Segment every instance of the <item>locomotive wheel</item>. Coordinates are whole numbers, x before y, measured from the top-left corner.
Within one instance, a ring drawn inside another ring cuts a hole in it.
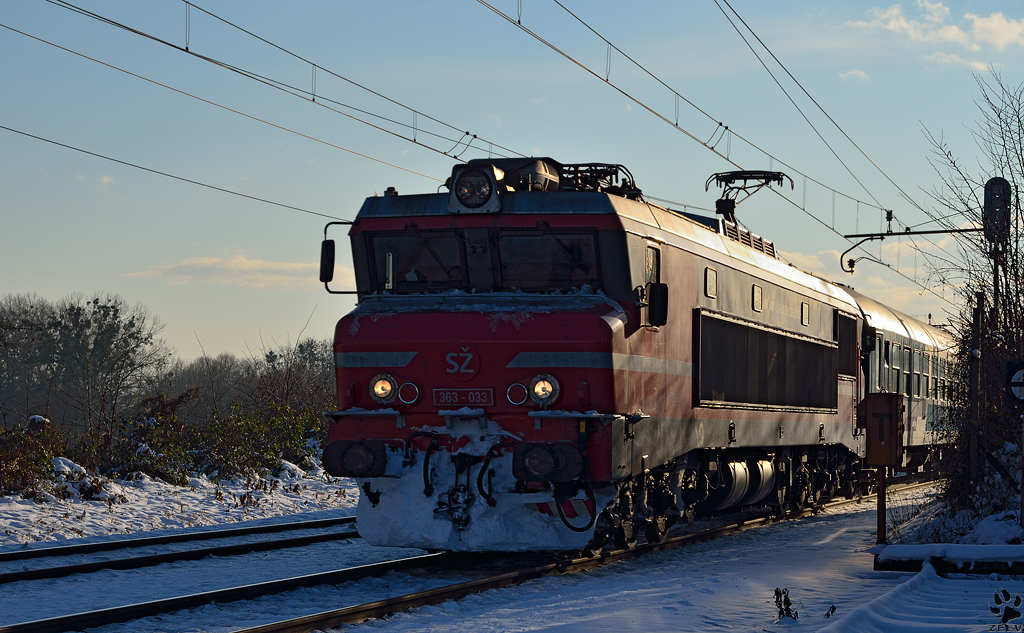
[[[854,495],[854,486],[852,482],[846,481],[842,487],[842,493],[845,499],[852,499]]]
[[[805,505],[808,507],[813,508],[817,505],[821,498],[822,498],[821,491],[816,488],[812,486],[806,493]]]
[[[645,534],[649,543],[656,543],[663,540],[668,530],[668,519],[664,516],[659,516],[648,521],[645,527]]]
[[[637,541],[637,536],[634,523],[632,519],[621,519],[613,537],[615,548],[619,550],[630,549],[636,545]]]
[[[787,500],[789,493],[788,487],[784,486],[779,486],[776,491],[776,504],[779,516],[784,518],[787,514]]]
[[[600,554],[607,540],[607,533],[603,531],[595,532],[593,540],[587,546],[583,548],[582,553],[583,557],[593,557]]]
[[[808,502],[808,492],[806,488],[802,488],[794,491],[789,507],[790,512],[798,514],[802,512]]]

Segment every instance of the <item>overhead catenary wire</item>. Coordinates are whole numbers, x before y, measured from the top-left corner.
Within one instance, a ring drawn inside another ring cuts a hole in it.
[[[677,91],[635,59],[619,48],[558,0],[552,0],[556,4],[583,26],[651,78],[674,95],[675,99],[683,101],[716,125],[715,131],[707,142],[702,141],[678,126],[678,110],[674,122],[641,105],[657,116],[680,130],[705,147],[712,150],[722,158],[727,158],[727,154],[722,154],[714,149],[718,141],[712,142],[719,135],[719,142],[728,133],[767,157],[770,162],[777,161],[781,165],[821,187],[854,202],[860,202],[855,197],[835,189],[804,173],[773,155],[726,125]],[[583,65],[525,27],[521,27],[526,32],[568,59],[583,67]],[[485,2],[477,1],[508,20],[501,12]],[[628,98],[633,98],[620,90]],[[880,205],[870,205],[880,209]],[[588,69],[593,74],[597,75]]]
[[[715,150],[718,142],[727,135],[730,142],[733,135],[768,157],[770,163],[776,160],[773,156],[720,122],[707,112],[688,99],[682,96],[674,89],[648,69],[616,46],[558,0],[552,1],[592,33],[607,44],[610,50],[614,49],[646,74],[675,95],[675,117],[674,126],[678,128],[679,113],[677,108],[680,98],[717,125],[710,140],[702,144],[710,149]],[[740,36],[751,51],[805,120],[842,165],[875,202],[873,206],[881,211],[885,210],[878,201],[856,176],[817,130],[753,48],[722,8],[718,5],[727,19]],[[825,115],[850,141],[897,189],[909,202],[929,215],[928,211],[920,206],[907,194],[854,142],[807,92],[753,31],[736,11],[729,5],[737,17],[772,57]],[[806,197],[806,181],[808,180],[832,192],[833,198],[837,194],[855,202],[857,206],[859,218],[859,206],[864,202],[841,192],[817,180],[812,178],[780,160],[780,164],[801,175],[805,181],[804,193]],[[956,257],[928,238],[923,239],[951,257]],[[910,244],[928,260],[929,255],[922,250],[912,238]],[[956,265],[953,261],[933,254],[932,257],[950,265]],[[728,158],[730,153],[728,148],[724,157]],[[898,225],[904,223],[896,218]],[[718,141],[712,142],[720,134]],[[805,210],[806,204],[801,208]]]
[[[5,24],[0,23],[1,27],[85,59],[180,94],[275,128],[378,163],[382,164],[438,182],[445,182],[442,179],[371,156],[314,136],[272,122],[168,85],[108,63],[14,28]]]
[[[183,0],[187,8],[192,7],[268,45],[312,66],[311,87],[306,90],[188,50],[155,36],[79,7],[65,0],[45,0],[49,3],[162,44],[292,95],[301,97],[310,102],[420,146],[460,161],[459,155],[472,148],[483,152],[483,148],[473,145],[477,140],[487,143],[488,158],[494,155],[505,158],[509,156],[494,151],[494,147],[519,156],[525,155],[477,136],[410,107],[314,63],[187,0]],[[413,121],[411,125],[362,109],[327,98],[317,91],[316,73],[318,69],[411,112]],[[325,105],[325,101],[412,130],[412,137],[404,136]],[[422,129],[417,123],[420,116],[445,126],[460,133],[460,137],[456,139]],[[435,148],[420,142],[416,137],[417,132],[453,142],[452,148],[446,151]],[[111,65],[70,50],[63,49],[118,70],[232,111],[236,111]],[[353,152],[376,161],[408,171],[404,168],[372,157]],[[710,211],[694,205],[672,202],[688,208]],[[45,43],[61,48],[59,45],[25,34]],[[443,181],[417,172],[412,172],[432,179],[438,182]],[[464,144],[464,148],[458,152],[454,151]],[[190,31],[191,22],[189,17],[187,27]],[[236,112],[245,116],[251,116],[241,112]],[[255,118],[271,125],[277,125]]]
[[[424,113],[344,76],[311,61],[250,31],[187,0],[181,1],[212,17],[294,58],[314,66],[334,77],[408,111],[416,117],[423,117],[456,132],[462,133],[463,129]],[[525,155],[506,147],[481,138],[480,141],[491,143],[495,148],[520,156]]]
[[[812,96],[759,37],[727,0],[722,0],[748,31],[805,95],[836,128],[879,173],[895,187],[905,200],[934,220],[932,214],[909,196],[845,131]],[[727,20],[799,113],[845,169],[880,207],[880,203],[838,155],[796,103],[775,75],[722,7],[718,0],[713,0]],[[914,250],[920,253],[931,264],[929,254],[919,247],[913,237],[909,237]],[[957,257],[925,236],[923,239],[933,246],[951,257]],[[894,216],[897,224],[909,228],[907,224]],[[947,264],[952,262],[943,258],[935,256]]]
[[[344,222],[348,221],[341,218],[250,195],[194,180],[101,154],[2,125],[0,125],[0,129],[57,146],[130,167],[169,178],[210,189],[275,206],[289,209],[312,215]]]
[[[755,56],[793,106],[812,130],[847,172],[878,206],[882,206],[878,200],[842,159],[818,130],[803,111],[778,80],[740,30],[722,7],[717,0],[713,0],[727,20]]]
[[[722,0],[736,16],[744,26],[765,50],[808,98],[835,127],[882,176],[891,183],[910,204],[927,214],[930,213],[911,197],[861,148],[803,86],[792,74],[788,69],[775,55],[732,6],[727,0]]]
[[[298,97],[386,133],[457,160],[458,157],[420,141],[415,137],[417,132],[456,143],[456,149],[468,137],[470,141],[467,146],[483,152],[482,148],[471,145],[478,136],[414,109],[313,62],[186,0],[182,0],[187,7],[192,7],[298,60],[311,65],[312,69],[312,79],[310,89],[304,89],[210,57],[133,27],[80,7],[65,0],[45,0],[51,4],[161,44],[199,59]],[[388,102],[412,112],[414,122],[412,125],[360,108],[331,99],[316,90],[316,73],[318,69]],[[413,131],[412,136],[406,136],[348,113],[324,105],[325,101],[339,106]],[[456,139],[420,128],[414,123],[421,116],[458,133],[461,139]],[[517,156],[525,155],[484,139],[479,140]]]
[[[591,75],[604,83],[640,107],[714,153],[733,166],[742,169],[740,165],[714,147],[701,140],[688,130],[674,123],[652,107],[609,80],[605,79],[597,72],[530,29],[484,0],[477,0],[479,4],[487,8],[500,17],[521,30]],[[956,305],[925,285],[883,262],[878,262],[892,270],[896,274],[950,305]],[[842,238],[842,234],[836,231],[825,222],[776,190],[770,189],[780,198],[800,210],[827,229]],[[793,168],[792,171],[825,188],[851,200],[858,200],[822,183]],[[770,158],[787,167],[791,167],[737,134],[735,136]],[[591,28],[587,26],[595,34],[621,53],[619,49]],[[662,81],[638,64],[636,65],[665,86]],[[874,260],[873,256],[862,247],[861,250]],[[584,22],[573,14],[582,24]],[[881,207],[864,202],[870,206]],[[719,121],[718,126],[725,127]],[[627,59],[633,60],[623,53]]]

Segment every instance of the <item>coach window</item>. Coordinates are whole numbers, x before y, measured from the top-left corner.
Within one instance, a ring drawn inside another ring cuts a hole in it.
[[[914,397],[922,397],[922,391],[921,387],[922,377],[922,371],[923,359],[922,350],[912,350],[913,357],[913,361],[912,365],[914,373],[913,394]]]
[[[890,368],[889,383],[889,393],[901,393],[900,385],[901,369],[900,371],[902,349],[900,345],[896,343],[891,344],[891,350],[888,342],[886,346],[889,357]]]
[[[756,284],[752,284],[752,308],[754,312],[763,312],[763,292],[762,287]]]
[[[924,398],[934,397],[935,386],[934,375],[935,370],[934,357],[929,353],[925,358],[926,362],[924,368],[925,372],[924,381]]]
[[[834,314],[834,339],[838,346],[838,357],[837,362],[838,374],[852,379],[856,377],[858,365],[857,342],[857,320],[836,310]]]
[[[891,369],[890,360],[890,341],[884,341],[884,347],[880,346],[878,350],[884,350],[880,355],[880,387],[881,391],[886,392],[892,391],[889,386]]]
[[[810,316],[809,303],[805,302],[801,302],[801,324],[804,326],[809,326]]]
[[[948,399],[947,389],[948,385],[947,379],[948,363],[946,359],[939,358],[939,399],[944,400]]]
[[[877,392],[882,390],[882,383],[884,374],[883,342],[882,334],[878,334],[876,337],[876,342],[873,353],[878,357],[878,362],[875,368],[874,385],[874,391]]]
[[[718,285],[717,270],[710,267],[705,267],[705,296],[713,299],[717,297]]]
[[[903,393],[908,396],[913,395],[912,382],[912,358],[911,349],[904,345],[903,352],[903,371],[904,389]]]

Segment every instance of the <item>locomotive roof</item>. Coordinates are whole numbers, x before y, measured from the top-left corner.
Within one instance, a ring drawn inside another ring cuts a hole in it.
[[[512,193],[503,197],[501,215],[570,215],[575,214],[598,215],[619,215],[616,202],[620,201],[634,203],[623,198],[599,192],[586,191],[580,192],[537,193]],[[393,195],[368,197],[357,215],[357,220],[369,218],[441,216],[449,216],[447,209],[448,194],[439,193],[435,194]]]
[[[742,262],[753,268],[765,270],[800,286],[830,297],[848,305],[851,311],[858,312],[857,303],[843,288],[812,275],[748,246],[727,238],[716,230],[718,224],[715,218],[695,217],[691,214],[672,211],[651,203],[637,201],[603,192],[589,191],[562,191],[558,192],[511,192],[503,197],[501,212],[492,215],[610,215],[642,224],[681,238],[671,245],[693,251],[693,242],[720,254],[736,262]],[[373,218],[451,216],[447,209],[448,193],[374,196],[366,199],[356,218],[356,223]],[[725,259],[724,264],[735,265]]]

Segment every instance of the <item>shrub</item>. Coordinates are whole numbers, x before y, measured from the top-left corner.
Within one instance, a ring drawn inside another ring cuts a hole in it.
[[[33,424],[26,428],[8,428],[0,429],[0,496],[34,490],[40,483],[48,478],[53,472],[53,459],[65,449],[63,442],[55,427],[47,420],[39,418],[39,422]]]

